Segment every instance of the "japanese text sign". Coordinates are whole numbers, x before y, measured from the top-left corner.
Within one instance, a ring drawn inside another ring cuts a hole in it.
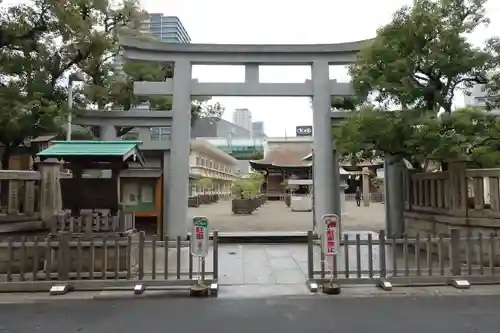
[[[339,219],[337,215],[333,214],[325,214],[321,219],[325,226],[321,241],[323,253],[327,256],[337,255],[339,251],[339,241],[340,243],[339,234]]]
[[[208,229],[209,222],[207,218],[199,216],[200,217],[193,217],[193,221],[191,237],[191,252],[193,256],[203,257],[207,255],[208,253],[209,238]]]

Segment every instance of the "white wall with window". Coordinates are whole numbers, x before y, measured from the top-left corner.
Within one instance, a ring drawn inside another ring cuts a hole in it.
[[[154,127],[152,128],[151,129],[151,140],[154,141],[170,141],[171,127]]]
[[[191,142],[190,163],[190,173],[192,177],[199,179],[206,178],[210,180],[210,192],[216,194],[226,196],[230,195],[232,183],[238,178],[236,172],[237,160],[217,147],[206,141],[202,140],[194,140]],[[207,192],[206,186],[196,186],[197,195],[200,192]],[[205,181],[198,181],[201,183],[208,183]]]
[[[489,94],[487,90],[486,91],[486,86],[482,84],[475,84],[472,88],[468,89],[468,93],[464,95],[464,102],[466,107],[485,107],[489,97],[488,94]],[[493,110],[496,111],[500,111],[498,108],[497,110]]]

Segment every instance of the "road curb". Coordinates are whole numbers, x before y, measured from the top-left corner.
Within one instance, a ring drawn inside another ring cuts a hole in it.
[[[106,290],[97,293],[93,298],[95,300],[120,300],[131,299],[129,300],[138,299],[163,298],[189,298],[189,291],[184,290],[180,291],[164,290],[147,290],[140,294],[134,294],[133,291],[112,291]]]
[[[391,291],[385,291],[372,286],[366,286],[360,287],[354,286],[342,287],[342,292],[338,295],[327,295],[320,292],[316,293],[301,293],[297,294],[281,293],[272,294],[260,293],[256,294],[226,291],[222,286],[219,299],[287,299],[294,298],[298,299],[305,298],[331,298],[332,300],[336,298],[393,298],[450,297],[485,296],[500,296],[500,286],[482,286],[476,285],[467,290],[462,290],[456,289],[450,286],[434,287],[396,287]],[[132,290],[128,291],[105,290],[100,292],[71,292],[65,295],[51,296],[47,293],[0,293],[0,304],[44,303],[62,301],[117,300],[156,299],[174,299],[189,298],[189,292],[184,290],[173,291],[171,290],[147,290],[142,294],[138,295],[134,294]],[[218,298],[211,298],[215,300]]]

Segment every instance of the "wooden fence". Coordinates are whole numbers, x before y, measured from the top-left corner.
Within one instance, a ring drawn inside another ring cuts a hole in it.
[[[144,232],[86,234],[63,232],[44,238],[38,236],[29,238],[25,236],[18,239],[11,237],[0,239],[0,292],[47,291],[58,283],[67,283],[75,290],[101,290],[107,288],[123,288],[131,290],[136,283],[165,288],[188,288],[201,282],[207,284],[216,283],[218,278],[218,232],[214,230],[207,257],[198,258],[191,253],[191,241],[182,241],[180,237],[167,241],[159,241],[156,236],[146,240]],[[169,239],[166,234],[163,239]]]
[[[61,177],[66,182],[69,175],[61,174],[50,181],[48,186],[42,187],[42,173],[37,171],[0,170],[0,226],[0,233],[5,233],[29,231],[46,229],[51,232],[65,231],[76,232],[98,232],[103,231],[124,232],[135,228],[135,217],[133,213],[124,213],[120,211],[113,215],[109,209],[82,209],[79,216],[73,216],[69,211],[62,209],[64,205],[63,196],[73,189],[67,188],[61,194],[60,183]],[[44,218],[41,210],[42,206],[50,208]],[[116,200],[117,195],[114,191],[112,199]],[[88,207],[90,200],[82,207]],[[99,183],[103,179],[96,179]]]
[[[409,211],[421,212],[462,217],[493,218],[500,218],[500,169],[471,169],[467,170],[453,170],[442,172],[420,173],[410,173],[405,177],[403,181],[405,209]]]
[[[0,222],[25,220],[27,221],[40,219],[39,185],[41,178],[40,172],[34,171],[22,171],[0,170],[0,191],[2,198],[6,198],[3,203],[0,209]]]

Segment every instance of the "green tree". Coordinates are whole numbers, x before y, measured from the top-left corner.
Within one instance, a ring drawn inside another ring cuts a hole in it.
[[[203,177],[199,179],[197,183],[200,189],[203,193],[206,193],[208,191],[212,191],[213,187],[213,183],[212,179],[204,177]]]
[[[413,6],[403,7],[395,13],[391,22],[378,30],[376,37],[359,53],[357,61],[349,68],[357,95],[362,100],[372,99],[381,107],[377,109],[366,105],[356,111],[334,131],[338,149],[344,158],[353,162],[363,159],[378,158],[388,154],[404,158],[419,170],[431,159],[441,161],[444,168],[449,160],[467,155],[475,165],[484,167],[499,165],[498,155],[493,147],[497,144],[500,127],[494,117],[483,110],[463,110],[452,112],[455,93],[460,89],[465,91],[473,85],[487,83],[491,92],[500,90],[498,83],[498,74],[500,42],[497,38],[490,39],[483,48],[475,48],[465,38],[480,25],[488,23],[484,5],[487,0],[415,0]],[[444,115],[438,116],[438,111],[444,111]],[[388,112],[392,109],[402,110]]]
[[[232,193],[235,198],[244,199],[248,199],[253,197],[259,194],[261,189],[262,184],[264,180],[264,176],[258,172],[253,172],[247,176],[249,177],[240,178],[233,182],[232,187]]]
[[[87,76],[86,84],[83,93],[87,107],[96,107],[100,109],[112,108],[127,111],[138,105],[148,103],[150,110],[172,110],[172,96],[150,97],[138,96],[134,94],[134,82],[141,81],[162,81],[173,78],[174,67],[170,64],[153,63],[153,62],[124,59],[120,62],[116,62],[120,50],[117,35],[108,40],[107,45],[94,54],[83,63],[82,70]],[[221,118],[225,108],[219,103],[212,103],[209,98],[196,98],[192,103],[191,110],[193,123],[198,118],[209,117]],[[121,29],[120,34],[148,40],[157,40],[153,35],[138,32],[140,31],[130,26],[125,29]],[[117,135],[122,136],[132,128],[120,128]]]
[[[454,95],[457,90],[471,87],[474,83],[486,83],[487,74],[495,65],[495,58],[490,48],[479,49],[468,43],[466,35],[472,32],[479,26],[488,23],[488,19],[485,15],[485,4],[488,0],[415,0],[413,5],[403,7],[394,14],[391,22],[378,30],[375,39],[361,51],[356,62],[349,70],[358,93],[364,97],[370,94],[376,94],[376,101],[386,106],[396,104],[405,108],[416,108],[437,111],[441,109],[451,113]]]
[[[383,109],[377,109],[370,107],[364,107],[358,111],[352,112],[349,117],[336,126],[333,131],[337,149],[343,159],[347,162],[354,164],[363,160],[374,160],[386,154],[392,154],[408,160],[415,166],[420,165],[420,151],[422,147],[417,141],[419,130],[418,124],[422,119],[420,112],[403,112],[399,111],[389,112]]]
[[[359,96],[332,96],[331,99],[331,108],[335,110],[335,109],[344,110],[354,110],[358,108],[363,105],[364,101],[363,99],[358,97]]]
[[[488,81],[485,88],[490,98],[487,101],[487,108],[491,110],[500,108],[500,37],[495,37],[497,38],[490,39],[487,44],[487,48],[491,53],[493,55],[493,59],[492,63],[497,65],[489,74]]]
[[[0,142],[4,149],[2,156],[2,168],[8,169],[12,150],[17,147],[27,138],[57,131],[63,122],[64,115],[67,111],[67,89],[64,81],[67,75],[101,49],[106,47],[107,40],[122,27],[128,26],[137,18],[138,8],[136,1],[126,0],[119,3],[101,0],[60,1],[56,0],[34,0],[27,4],[14,5],[0,9],[0,69],[1,73],[0,86]]]
[[[436,114],[432,112],[410,111],[398,111],[388,112],[384,110],[365,108],[354,113],[334,130],[334,136],[337,143],[337,149],[343,158],[352,162],[375,159],[387,154],[406,159],[416,170],[422,170],[429,159],[444,163],[458,158],[467,157],[472,166],[485,168],[500,166],[500,119],[489,112],[479,109],[462,109],[449,113]]]

